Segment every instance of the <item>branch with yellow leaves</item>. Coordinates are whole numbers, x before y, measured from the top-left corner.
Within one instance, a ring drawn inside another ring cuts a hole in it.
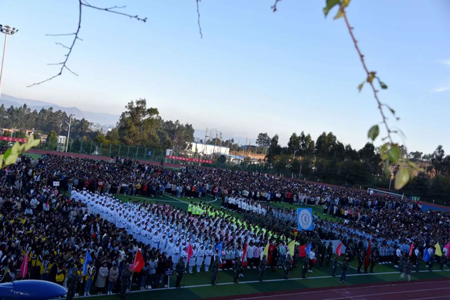
[[[9,165],[15,164],[17,160],[19,156],[19,155],[30,150],[32,148],[37,147],[40,143],[40,139],[34,139],[34,135],[31,135],[28,139],[26,143],[21,144],[17,142],[3,154],[1,155],[0,156],[0,169]]]
[[[371,71],[367,66],[363,55],[353,32],[353,28],[349,22],[346,10],[351,0],[326,0],[326,5],[323,10],[325,17],[327,16],[331,9],[338,5],[338,11],[334,19],[338,19],[343,18],[363,67],[366,77],[364,81],[357,86],[360,92],[366,82],[370,85],[372,91],[379,111],[382,119],[381,124],[383,124],[386,131],[386,136],[381,139],[389,141],[385,143],[379,148],[379,153],[382,160],[385,172],[388,176],[391,173],[390,168],[392,164],[398,170],[395,179],[395,188],[400,189],[407,184],[414,175],[414,173],[421,170],[417,165],[410,161],[403,154],[398,144],[393,142],[392,134],[398,134],[404,139],[404,133],[398,129],[394,129],[389,125],[385,110],[388,109],[393,116],[398,120],[400,119],[396,116],[395,110],[385,103],[382,103],[378,95],[379,92],[374,84],[374,80],[377,80],[381,89],[386,89],[389,87],[377,76],[375,71]],[[368,138],[374,141],[380,135],[380,128],[377,123],[368,130]],[[271,8],[273,12],[277,12],[277,4],[282,0],[276,0]]]

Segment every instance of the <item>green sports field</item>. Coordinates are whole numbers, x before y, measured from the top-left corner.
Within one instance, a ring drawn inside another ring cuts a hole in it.
[[[345,284],[339,284],[339,277],[341,272],[340,267],[334,279],[331,275],[331,267],[315,267],[313,273],[307,273],[307,279],[301,279],[301,262],[297,265],[296,269],[290,273],[290,280],[283,280],[283,269],[266,270],[263,283],[258,282],[258,274],[256,269],[244,269],[244,278],[240,278],[240,284],[233,284],[233,271],[229,270],[219,272],[216,286],[210,286],[210,274],[203,271],[199,273],[185,274],[182,284],[183,288],[174,290],[175,280],[175,274],[171,279],[170,288],[155,289],[148,291],[139,291],[135,284],[129,298],[133,300],[156,299],[195,299],[261,293],[315,288],[388,282],[398,281],[400,271],[391,265],[376,265],[373,274],[356,274],[357,263],[353,260]],[[147,198],[136,196],[117,196],[120,200],[129,201],[149,201],[169,204],[186,210],[190,201],[198,203],[199,199],[190,199],[176,198],[165,194],[157,198]],[[450,269],[438,270],[439,265],[435,263],[433,273],[426,270],[423,263],[420,272],[413,272],[411,280],[436,279],[450,278]],[[216,207],[220,207],[220,200],[215,201],[211,198],[206,198],[205,201]],[[313,207],[313,212],[322,217],[321,207]],[[298,207],[291,204],[276,203],[275,206]],[[96,299],[105,298],[111,299],[118,296],[104,296],[95,296]]]

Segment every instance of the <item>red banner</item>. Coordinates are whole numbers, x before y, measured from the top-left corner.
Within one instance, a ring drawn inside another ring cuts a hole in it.
[[[20,138],[8,137],[0,136],[0,140],[10,142],[17,142],[15,141],[22,143],[26,143],[27,141],[28,140],[24,138]]]
[[[181,157],[168,155],[166,157],[169,159],[179,160],[182,161],[193,162],[206,163],[211,164],[214,162],[211,160],[206,160],[194,158]]]

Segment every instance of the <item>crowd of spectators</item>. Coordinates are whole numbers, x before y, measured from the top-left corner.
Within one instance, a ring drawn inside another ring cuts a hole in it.
[[[369,239],[383,261],[396,261],[397,251],[409,252],[410,243],[414,244],[419,256],[434,244],[446,245],[450,240],[450,215],[445,212],[422,212],[419,203],[395,197],[283,178],[254,173],[186,166],[178,170],[144,164],[122,158],[100,161],[53,155],[47,155],[35,160],[22,155],[16,163],[0,170],[1,229],[0,234],[0,282],[16,280],[25,252],[29,254],[29,278],[40,278],[64,284],[73,271],[80,275],[77,290],[81,295],[90,293],[92,284],[97,291],[110,293],[118,290],[118,278],[132,261],[137,250],[141,248],[146,264],[144,271],[135,278],[140,288],[149,288],[167,284],[166,271],[175,267],[182,257],[186,258],[186,248],[190,243],[193,247],[193,257],[189,264],[183,260],[189,272],[208,270],[215,257],[221,257],[221,269],[230,268],[233,261],[244,256],[250,267],[257,267],[265,246],[270,243],[268,262],[273,268],[282,266],[287,257],[289,241],[295,238],[297,246],[311,243],[321,265],[331,259],[329,248],[321,240],[341,240],[354,258],[361,249],[368,249]],[[204,199],[208,194],[223,204],[220,209],[204,202],[194,209],[191,205],[186,212],[168,205],[153,203],[122,204],[114,195],[138,195],[144,197],[157,197],[164,192],[176,197]],[[296,227],[296,210],[275,206],[274,201],[308,205],[320,205],[322,216],[315,215],[315,231],[292,235],[292,229]],[[83,274],[82,268],[86,250],[94,257],[87,274]],[[216,253],[215,246],[223,241],[222,253]],[[243,219],[238,219],[232,210],[243,215]]]

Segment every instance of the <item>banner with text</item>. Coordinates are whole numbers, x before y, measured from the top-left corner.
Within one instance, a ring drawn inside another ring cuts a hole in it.
[[[26,143],[27,141],[27,139],[23,138],[18,138],[10,137],[0,136],[0,140],[10,142],[17,142],[15,141],[22,143]]]
[[[176,156],[168,155],[166,157],[169,159],[184,161],[188,162],[192,162],[205,163],[211,164],[214,162],[211,160],[206,160],[194,158],[189,158]]]

